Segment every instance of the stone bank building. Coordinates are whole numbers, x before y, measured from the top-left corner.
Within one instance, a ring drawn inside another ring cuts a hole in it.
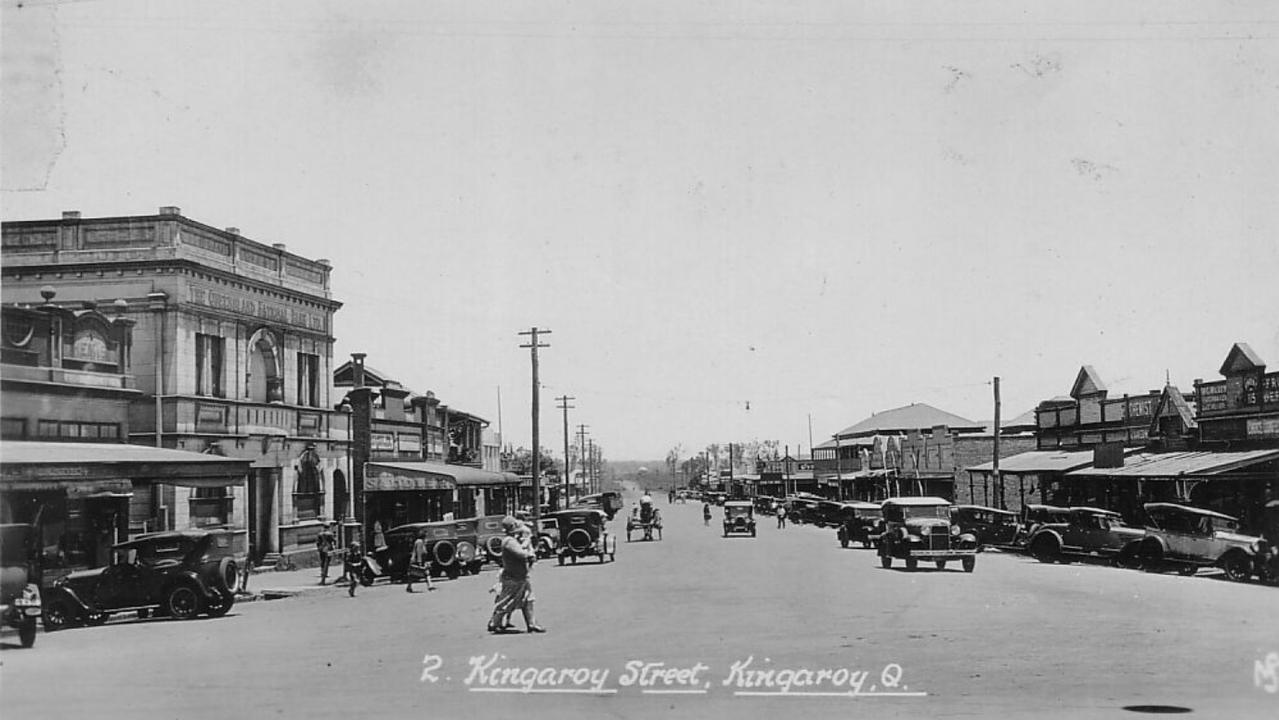
[[[163,207],[154,215],[89,218],[68,211],[59,219],[3,223],[4,388],[3,439],[11,449],[49,442],[108,445],[124,443],[166,450],[224,460],[217,471],[183,482],[180,474],[132,469],[107,490],[79,487],[73,478],[46,485],[45,490],[88,496],[108,492],[122,502],[116,534],[196,527],[228,527],[242,531],[244,547],[256,560],[311,550],[321,519],[350,515],[345,464],[347,427],[331,396],[334,314],[342,305],[330,295],[330,262],[294,254],[283,244],[269,245],[243,237],[236,228],[219,229],[185,217],[177,207]],[[39,470],[13,467],[6,451],[4,498],[13,514],[19,476]],[[75,421],[73,409],[93,403],[93,422]],[[32,342],[47,348],[44,356],[32,351]],[[131,447],[132,461],[147,462]]]

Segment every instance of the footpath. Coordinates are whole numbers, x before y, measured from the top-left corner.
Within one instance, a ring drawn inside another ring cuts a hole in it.
[[[267,571],[248,574],[247,588],[242,588],[237,597],[237,602],[250,602],[260,600],[270,600],[316,594],[347,591],[346,583],[334,584],[341,575],[340,564],[335,574],[331,567],[328,584],[320,585],[320,571],[318,567],[314,567],[288,571]]]

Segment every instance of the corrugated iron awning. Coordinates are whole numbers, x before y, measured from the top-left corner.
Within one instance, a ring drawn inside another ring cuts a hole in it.
[[[1225,452],[1195,451],[1164,453],[1140,453],[1127,457],[1123,467],[1111,468],[1084,468],[1068,473],[1068,477],[1093,477],[1178,478],[1216,475],[1259,464],[1279,460],[1279,449]]]

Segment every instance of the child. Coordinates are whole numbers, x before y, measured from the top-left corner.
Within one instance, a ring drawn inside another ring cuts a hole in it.
[[[349,579],[349,596],[354,597],[358,583],[363,555],[361,545],[358,541],[353,541],[348,547],[344,557],[344,573]]]

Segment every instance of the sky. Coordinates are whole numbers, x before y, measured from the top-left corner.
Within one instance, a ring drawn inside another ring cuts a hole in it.
[[[189,218],[333,263],[335,364],[364,351],[369,364],[413,389],[490,420],[512,445],[531,445],[531,359],[520,331],[549,328],[539,355],[542,446],[563,447],[560,395],[572,396],[569,425],[584,425],[607,459],[662,459],[675,447],[684,458],[714,443],[776,440],[797,453],[874,413],[920,401],[980,422],[994,416],[991,378],[1000,376],[1003,418],[1068,392],[1081,365],[1092,364],[1116,396],[1213,378],[1233,343],[1242,341],[1279,368],[1279,8],[1268,2],[666,2],[615,0],[545,2],[240,0],[2,0],[0,212],[5,220],[150,214],[174,204]]]

